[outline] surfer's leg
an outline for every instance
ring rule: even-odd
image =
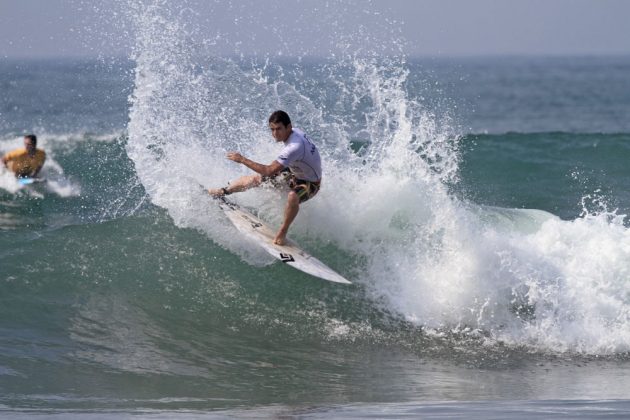
[[[251,175],[243,176],[231,182],[228,186],[224,188],[208,189],[208,193],[213,196],[217,197],[236,192],[240,192],[257,186],[261,184],[262,179],[261,175],[255,174],[257,175]]]
[[[290,191],[288,195],[287,203],[285,208],[284,219],[283,223],[278,232],[274,240],[274,244],[283,245],[286,243],[286,236],[289,228],[291,224],[297,215],[299,210],[299,198],[295,191]]]

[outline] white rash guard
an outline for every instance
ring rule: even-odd
[[[288,168],[297,179],[313,182],[320,181],[322,176],[321,159],[317,148],[310,140],[302,130],[293,128],[289,138],[284,142],[285,146],[278,157],[276,161]]]

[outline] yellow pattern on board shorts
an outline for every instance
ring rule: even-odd
[[[292,174],[288,168],[286,168],[274,176],[268,177],[263,177],[263,182],[269,181],[277,187],[281,186],[285,184],[298,195],[300,204],[314,197],[320,189],[321,181],[310,181],[298,179]]]
[[[312,181],[300,180],[293,177],[293,179],[289,181],[289,188],[293,190],[297,194],[299,198],[299,202],[302,203],[308,200],[316,195],[320,188],[321,181],[314,182]]]

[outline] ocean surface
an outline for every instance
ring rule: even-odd
[[[628,418],[630,414],[630,220],[630,57],[521,57],[421,58],[353,55],[301,59],[211,55],[195,41],[178,37],[182,16],[136,9],[135,47],[132,57],[88,60],[0,60],[0,153],[21,146],[23,134],[34,132],[49,156],[42,173],[48,183],[23,187],[6,171],[0,173],[0,416],[8,418],[226,418],[231,417],[374,418]],[[238,233],[200,186],[217,187],[249,171],[224,158],[230,149],[267,164],[279,152],[265,124],[270,111],[284,108],[321,148],[325,174],[321,193],[303,206],[288,236],[354,283],[348,286],[323,281],[278,263]],[[263,187],[233,197],[275,227],[282,220],[283,196]]]

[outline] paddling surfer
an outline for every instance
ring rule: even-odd
[[[293,128],[289,116],[286,112],[279,110],[272,113],[268,121],[272,136],[278,142],[282,142],[284,146],[277,159],[267,165],[255,162],[236,152],[227,153],[227,158],[233,161],[244,165],[257,174],[243,176],[230,183],[227,187],[207,190],[210,195],[217,197],[243,191],[257,186],[266,181],[273,180],[275,185],[285,183],[289,189],[284,214],[284,220],[274,239],[275,244],[282,245],[286,244],[286,236],[289,228],[298,213],[300,204],[315,196],[319,190],[322,176],[321,159],[317,148],[303,131],[297,128]]]
[[[2,158],[2,163],[18,177],[20,178],[27,177],[36,177],[42,168],[46,158],[46,153],[42,150],[36,148],[37,142],[37,137],[33,134],[24,136],[24,148],[19,148],[5,154]]]

